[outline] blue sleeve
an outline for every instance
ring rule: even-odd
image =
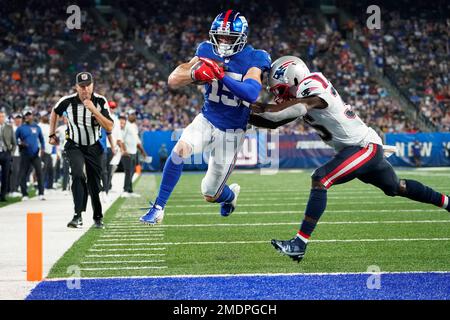
[[[250,103],[254,103],[257,99],[260,92],[263,86],[257,81],[253,79],[247,79],[242,82],[234,79],[226,75],[222,80],[224,85],[236,96],[241,99]]]
[[[260,68],[263,72],[269,71],[271,66],[271,58],[269,54],[266,51],[262,50],[255,50],[253,53],[249,68],[254,67]]]
[[[195,56],[204,57],[210,57],[210,53],[211,49],[210,46],[207,41],[203,41],[205,42],[200,43],[195,53]]]

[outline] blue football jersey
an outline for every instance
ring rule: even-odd
[[[214,81],[210,84],[206,84],[205,87],[204,104],[202,108],[202,112],[206,119],[211,122],[214,126],[224,131],[228,129],[244,129],[246,128],[250,112],[249,103],[242,100],[232,94],[228,88],[218,81]],[[264,72],[269,71],[271,63],[270,55],[265,50],[257,50],[248,44],[239,52],[229,57],[223,58],[215,54],[211,41],[206,41],[201,43],[198,47],[195,56],[212,59],[219,63],[223,63],[224,70],[226,74],[236,80],[241,81],[251,67],[255,67],[259,68]]]

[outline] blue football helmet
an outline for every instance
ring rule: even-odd
[[[209,32],[210,39],[216,54],[222,57],[229,57],[241,51],[247,42],[248,30],[248,23],[245,17],[238,12],[233,10],[229,10],[221,13],[214,19]],[[224,43],[224,39],[229,41],[225,42]]]

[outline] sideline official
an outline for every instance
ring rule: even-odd
[[[101,190],[101,179],[102,169],[101,164],[102,148],[99,141],[100,137],[100,128],[103,127],[107,132],[111,132],[113,128],[113,122],[110,116],[108,105],[106,98],[94,92],[94,83],[92,75],[87,72],[82,72],[76,75],[76,93],[61,98],[54,107],[51,114],[49,142],[53,145],[58,145],[58,140],[55,131],[58,117],[66,113],[68,119],[67,140],[64,148],[69,160],[72,179],[72,190],[75,214],[72,220],[68,223],[68,227],[77,228],[82,227],[82,212],[86,210],[88,194],[90,195],[93,211],[94,227],[104,229],[102,208],[99,195]]]

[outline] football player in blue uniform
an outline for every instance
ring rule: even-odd
[[[240,188],[237,184],[227,185],[226,183],[234,167],[235,161],[244,139],[250,112],[249,106],[256,101],[261,90],[263,73],[270,70],[271,59],[268,53],[262,50],[257,50],[247,43],[248,25],[246,18],[237,11],[229,10],[220,14],[214,19],[209,34],[211,40],[200,43],[193,58],[189,62],[179,65],[170,75],[168,79],[169,86],[174,89],[191,84],[205,83],[204,103],[201,114],[197,115],[191,124],[186,127],[165,164],[158,196],[147,213],[139,219],[144,224],[156,224],[162,221],[166,204],[182,173],[184,161],[193,154],[210,151],[207,172],[201,184],[201,191],[206,201],[219,203],[221,207],[220,212],[222,216],[228,216],[235,210]]]

